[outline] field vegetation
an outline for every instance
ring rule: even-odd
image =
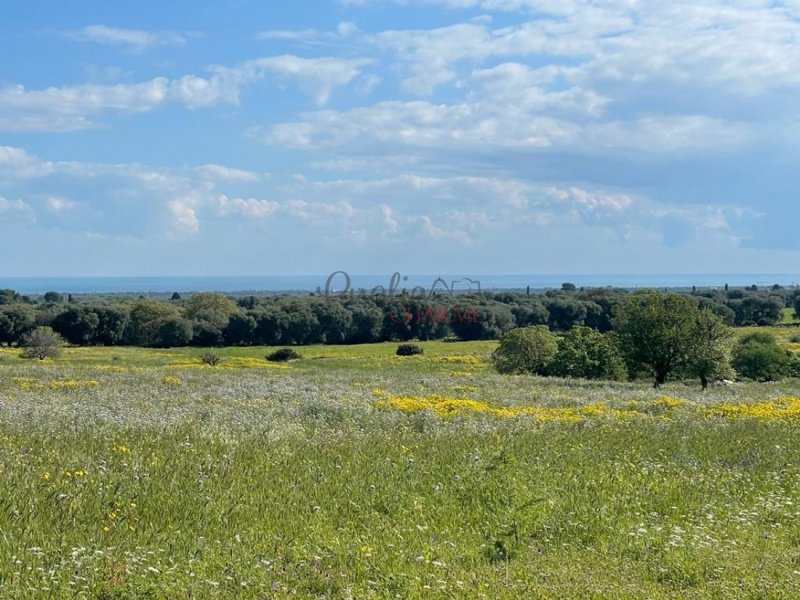
[[[497,374],[490,363],[497,342],[419,342],[424,354],[397,357],[395,344],[303,347],[301,360],[273,364],[263,358],[274,348],[217,348],[218,365],[203,363],[204,349],[65,348],[60,358],[26,362],[15,348],[0,349],[0,596],[10,598],[156,598],[631,597],[796,598],[800,593],[800,443],[800,398],[797,381],[719,385],[703,392],[698,382],[670,381],[656,391],[647,383],[609,382]]]

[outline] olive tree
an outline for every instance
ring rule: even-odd
[[[39,327],[22,337],[21,344],[23,350],[20,356],[25,359],[36,359],[43,360],[47,358],[56,359],[61,353],[61,349],[64,343],[60,335],[49,327]]]
[[[547,326],[540,325],[538,326],[512,329],[501,338],[498,348],[493,352],[492,357],[495,368],[501,373],[528,373],[544,375],[557,352],[558,348],[557,337],[549,331]]]

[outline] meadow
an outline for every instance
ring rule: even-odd
[[[655,391],[646,383],[609,383],[497,375],[487,360],[496,342],[426,342],[423,356],[395,357],[395,344],[304,347],[302,360],[280,365],[264,361],[265,348],[225,348],[217,368],[201,364],[201,349],[68,348],[57,361],[23,361],[13,349],[0,349],[0,598],[86,598],[796,598],[800,595],[800,386],[795,379],[776,384],[735,383],[701,391],[698,382],[671,383]]]

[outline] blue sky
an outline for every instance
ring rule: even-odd
[[[220,275],[321,274],[343,269],[353,273],[770,273],[799,271],[800,123],[800,1],[698,0],[342,0],[271,3],[249,0],[180,2],[0,2],[0,235],[4,241],[0,269],[4,275]]]

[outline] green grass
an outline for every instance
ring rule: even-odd
[[[69,349],[61,360],[29,363],[4,350],[0,364],[0,598],[481,598],[795,598],[800,596],[800,415],[797,382],[720,386],[703,393],[696,384],[671,383],[660,391],[645,385],[497,376],[487,365],[493,342],[457,344],[430,341],[421,357],[395,358],[393,345],[301,347],[302,360],[274,367],[265,362],[265,348],[222,349],[223,365],[212,369],[199,363],[200,350]],[[435,410],[402,410],[407,399],[463,402],[450,417],[439,417]],[[497,416],[525,407],[547,410],[549,416]],[[734,413],[740,406],[765,408],[757,419]]]

